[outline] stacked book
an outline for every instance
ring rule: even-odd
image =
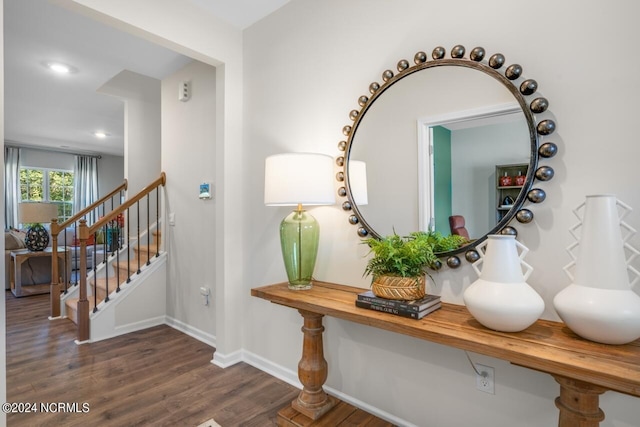
[[[409,318],[420,319],[441,307],[440,296],[434,295],[426,295],[422,298],[417,300],[409,301],[394,300],[377,297],[372,291],[367,291],[359,294],[355,303],[357,307],[369,309],[388,313]]]

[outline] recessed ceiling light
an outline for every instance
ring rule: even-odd
[[[63,74],[67,74],[70,72],[70,68],[67,66],[63,64],[59,63],[51,63],[50,62],[49,67],[52,71]]]
[[[101,139],[105,138],[110,135],[109,134],[103,131],[96,131],[95,133],[94,131],[94,136]]]
[[[64,63],[55,61],[46,61],[42,63],[45,67],[54,72],[58,74],[69,74],[76,73],[77,69],[74,67]]]

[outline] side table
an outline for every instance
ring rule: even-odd
[[[14,251],[10,253],[11,262],[10,269],[10,284],[12,293],[17,297],[47,293],[50,291],[51,277],[48,283],[42,283],[29,285],[23,287],[22,282],[22,264],[31,258],[42,257],[52,258],[52,248],[47,248],[42,251],[31,251],[27,249]],[[71,274],[71,265],[69,257],[69,251],[64,247],[58,247],[57,252],[60,272],[64,271],[66,264],[67,274],[68,278]]]

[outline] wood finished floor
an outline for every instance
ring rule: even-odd
[[[49,294],[15,299],[10,292],[6,292],[7,396],[9,402],[42,402],[89,403],[89,413],[8,414],[7,426],[196,426],[213,417],[221,426],[276,426],[277,411],[296,398],[299,390],[255,368],[243,363],[222,369],[210,363],[214,349],[168,326],[161,326],[100,342],[78,346],[74,343],[76,326],[66,319],[48,321]]]

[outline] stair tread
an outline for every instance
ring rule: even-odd
[[[105,289],[108,283],[110,291],[114,290],[117,286],[117,277],[113,276],[112,276],[107,279],[106,277],[100,277],[96,279],[92,279],[91,284],[91,286],[95,284],[98,288]]]
[[[136,258],[132,258],[128,264],[126,260],[118,262],[119,263],[113,262],[112,266],[121,270],[125,270],[129,269],[131,273],[132,274],[136,272],[138,267],[138,259]],[[146,261],[140,261],[140,266],[141,266],[145,265]]]
[[[109,295],[118,288],[118,281],[120,278],[120,285],[124,284],[127,280],[127,273],[132,277],[138,272],[138,261],[141,267],[147,264],[147,258],[155,258],[160,251],[160,232],[152,232],[155,237],[153,242],[148,245],[137,245],[133,247],[135,256],[129,259],[121,254],[118,262],[116,258],[111,258],[114,253],[109,253],[110,257],[109,263],[115,274],[108,277],[93,277],[87,282],[91,287],[95,286],[95,292],[99,299],[97,303],[101,303],[106,293],[107,283],[109,290]],[[70,298],[65,301],[67,308],[67,317],[77,324],[77,304],[80,298]],[[87,297],[89,304],[89,311],[94,310],[96,303],[92,294]]]
[[[65,305],[66,305],[75,309],[79,300],[79,298],[70,298],[65,301]],[[93,297],[94,296],[88,296],[89,305],[91,309],[95,307],[95,303]]]
[[[134,251],[137,252],[145,252],[150,251],[153,255],[158,249],[158,245],[152,243],[149,245],[139,245],[135,247],[134,246]]]

